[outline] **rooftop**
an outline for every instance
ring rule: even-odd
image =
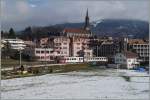
[[[129,42],[129,44],[146,44],[148,43],[141,39],[131,39],[127,42]]]
[[[134,58],[138,57],[138,54],[134,53],[130,51],[125,51],[124,53],[127,58]]]
[[[67,28],[63,30],[63,32],[70,33],[84,33],[85,34],[89,32],[83,29],[75,28]]]

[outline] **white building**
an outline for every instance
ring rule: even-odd
[[[35,48],[34,50],[34,54],[37,58],[38,61],[54,61],[54,53],[52,48]]]
[[[138,59],[138,55],[132,52],[128,51],[127,51],[123,53],[117,53],[115,56],[115,63],[120,65],[120,67],[127,68],[127,69],[131,69],[137,66],[138,65],[139,65]]]
[[[3,39],[2,42],[4,44],[9,43],[9,44],[11,48],[11,49],[22,50],[26,47],[26,46],[23,40],[19,39]]]
[[[141,39],[130,39],[129,42],[129,48],[133,50],[133,51],[139,55],[140,59],[142,59],[144,63],[145,62],[149,62],[149,43],[145,41],[144,41]]]
[[[70,39],[66,37],[55,37],[53,43],[54,41],[54,48],[55,56],[57,56],[68,57],[69,55],[69,49],[70,43]]]

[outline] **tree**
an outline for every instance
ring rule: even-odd
[[[8,36],[8,38],[16,38],[16,35],[13,29],[14,28],[10,28]]]
[[[2,50],[2,57],[7,59],[10,58],[10,51],[11,53],[10,43],[8,41],[3,45],[5,45],[3,49]]]

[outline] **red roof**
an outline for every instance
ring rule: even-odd
[[[70,33],[88,33],[86,30],[82,29],[77,29],[71,28],[67,28],[63,30],[65,31],[63,32]]]
[[[126,57],[129,58],[137,58],[138,56],[139,55],[130,51],[126,51],[125,54]]]

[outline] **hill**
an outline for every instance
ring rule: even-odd
[[[91,26],[90,26],[93,33],[100,36],[106,36],[119,37],[125,35],[134,38],[144,38],[148,37],[149,33],[149,23],[145,21],[137,20],[118,19],[102,19],[97,21],[91,22]],[[25,38],[27,36],[31,38],[33,38],[38,37],[36,38],[42,37],[56,35],[61,35],[61,31],[65,28],[82,28],[84,25],[84,23],[65,23],[63,24],[58,24],[50,26],[40,27],[29,27],[22,31],[21,32],[23,36],[21,37]]]

